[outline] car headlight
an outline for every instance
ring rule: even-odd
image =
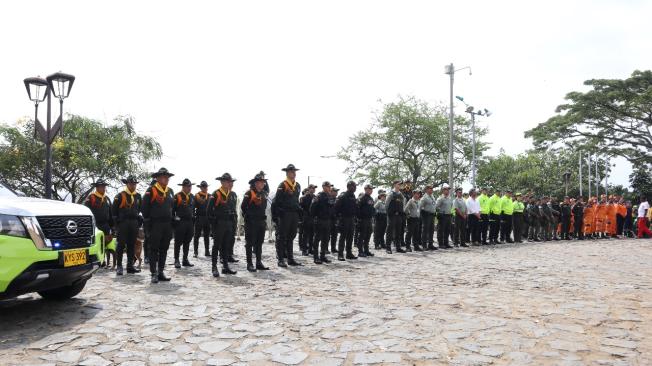
[[[27,237],[27,232],[23,224],[18,216],[2,214],[0,214],[0,235],[7,235],[19,237]]]
[[[27,231],[28,237],[31,238],[35,245],[39,249],[51,249],[52,247],[50,240],[45,240],[45,237],[36,218],[34,217],[20,217],[22,222]]]

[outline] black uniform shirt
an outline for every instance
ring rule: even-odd
[[[193,218],[194,206],[195,203],[193,194],[187,194],[181,191],[175,195],[174,199],[173,208],[173,212],[174,216],[182,220],[190,220]]]
[[[334,202],[331,195],[327,193],[322,191],[314,198],[310,208],[312,217],[320,219],[330,219],[333,213],[333,208]]]
[[[209,199],[207,213],[210,218],[220,220],[230,220],[237,221],[237,214],[236,210],[237,206],[237,196],[233,191],[227,192],[221,188],[213,193]]]
[[[139,215],[142,201],[142,198],[140,194],[136,192],[132,193],[126,190],[119,193],[114,197],[112,208],[112,213],[114,217],[114,221],[117,223],[128,220],[137,220]]]
[[[109,200],[105,195],[101,195],[97,192],[93,192],[86,200],[84,204],[89,207],[94,217],[98,227],[107,225],[113,227],[113,219],[111,211],[111,205]]]
[[[365,194],[357,201],[358,209],[358,217],[362,219],[369,219],[373,217],[375,213],[374,202],[373,198],[369,195]]]
[[[173,216],[172,214],[174,198],[174,194],[172,189],[168,187],[164,188],[157,184],[148,188],[143,197],[141,208],[142,213],[144,218],[159,221],[169,220],[171,222]]]
[[[207,192],[206,193],[199,191],[195,196],[194,208],[195,210],[195,216],[206,216],[207,212],[207,205],[209,198],[210,194]]]
[[[244,195],[243,199],[241,203],[241,209],[243,216],[247,219],[266,219],[267,194],[264,190],[259,192],[254,189],[249,189]]]
[[[404,211],[404,197],[402,193],[393,191],[388,198],[388,202],[386,203],[387,211],[387,215],[390,216],[402,215]]]
[[[357,209],[356,198],[354,193],[346,191],[340,195],[337,199],[335,203],[335,213],[337,217],[349,218],[357,216]]]
[[[296,181],[293,186],[290,182],[286,180],[278,185],[276,194],[274,198],[275,205],[277,210],[279,210],[279,214],[286,212],[301,212],[302,208],[299,204],[299,198],[301,190],[300,184]]]
[[[300,205],[303,211],[304,216],[305,215],[309,215],[310,213],[310,208],[313,201],[315,197],[315,195],[310,193],[307,193],[307,194],[300,198]]]

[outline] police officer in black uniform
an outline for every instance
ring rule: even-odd
[[[221,187],[214,192],[210,197],[207,206],[207,214],[211,223],[213,235],[212,262],[212,271],[213,277],[219,277],[219,272],[217,267],[218,255],[222,263],[222,274],[236,274],[236,271],[229,269],[229,247],[231,240],[235,235],[235,224],[237,221],[237,196],[232,190],[234,180],[229,173],[225,173],[217,178],[221,183]]]
[[[210,224],[207,215],[207,205],[210,195],[208,192],[208,185],[206,181],[202,181],[197,187],[201,190],[195,195],[194,216],[195,223],[194,234],[194,258],[198,257],[199,247],[199,238],[203,235],[204,245],[204,257],[210,257],[209,241],[210,235]]]
[[[141,208],[144,219],[145,226],[148,227],[149,237],[149,260],[151,276],[151,283],[157,283],[160,281],[170,281],[170,278],[165,276],[164,271],[169,246],[173,233],[172,221],[173,219],[172,208],[174,200],[174,194],[171,188],[168,187],[169,177],[175,176],[165,168],[161,168],[158,172],[152,174],[152,178],[156,179],[157,182],[145,192]]]
[[[312,251],[315,264],[331,263],[330,259],[325,255],[328,253],[328,244],[330,239],[331,221],[333,215],[335,199],[331,195],[332,184],[328,181],[322,182],[322,191],[313,200],[310,207],[311,218],[314,222],[316,233],[315,239],[312,243]]]
[[[335,213],[334,204],[333,206],[331,217],[330,243],[330,250],[333,254],[337,253],[337,245],[339,230],[337,224],[337,218]],[[339,192],[339,189],[333,186],[332,187],[330,192],[333,203],[333,205],[336,200]]]
[[[358,258],[352,253],[354,219],[357,215],[357,205],[355,193],[357,186],[355,182],[349,181],[347,184],[347,190],[339,195],[335,203],[335,213],[337,218],[340,235],[338,246],[338,260],[345,261],[344,250],[346,246],[346,259],[354,260]]]
[[[106,197],[106,188],[108,184],[102,179],[98,179],[93,185],[95,188],[94,192],[89,195],[84,204],[90,209],[95,219],[95,224],[97,228],[104,232],[105,241],[104,244],[105,248],[108,243],[112,241],[112,229],[114,226],[114,219],[111,210],[111,203],[108,197]],[[107,259],[106,266],[111,265]]]
[[[122,259],[125,247],[127,254],[127,273],[132,274],[140,272],[140,269],[134,268],[135,246],[140,225],[139,214],[142,201],[141,195],[136,191],[138,182],[134,176],[130,176],[126,179],[121,180],[126,185],[125,189],[114,197],[112,211],[117,228],[117,246],[116,250],[117,260],[117,266],[116,275],[123,275]]]
[[[277,229],[279,232],[279,239],[276,244],[277,255],[279,267],[287,267],[287,265],[296,266],[302,265],[294,259],[293,248],[293,243],[296,236],[299,220],[302,210],[299,204],[299,195],[301,191],[300,183],[295,181],[297,168],[293,164],[289,164],[287,167],[282,169],[286,174],[286,179],[279,184],[274,200],[276,208],[279,214],[278,218],[279,226]]]
[[[247,270],[254,273],[258,270],[270,270],[262,264],[262,244],[264,240],[266,228],[267,193],[264,189],[267,180],[259,174],[249,181],[250,188],[244,195],[241,205],[241,211],[244,218],[245,231]],[[252,258],[254,253],[256,257],[256,264],[254,267]]]
[[[357,209],[359,224],[359,233],[360,237],[359,241],[358,252],[360,257],[374,256],[374,254],[370,252],[369,246],[372,230],[372,220],[375,214],[374,204],[374,200],[371,195],[373,192],[374,188],[370,183],[364,186],[364,195],[358,199],[357,205]]]
[[[310,207],[315,197],[315,193],[316,185],[310,184],[305,195],[301,198],[300,203],[302,210],[302,233],[300,245],[303,255],[309,255],[313,248],[314,230],[314,223],[310,215]]]
[[[401,180],[397,180],[392,183],[393,190],[387,199],[386,206],[387,210],[387,231],[386,250],[388,254],[392,254],[391,245],[394,243],[397,253],[406,253],[401,247],[402,225],[404,214],[404,208],[405,204],[404,197],[400,190]]]
[[[144,237],[145,235],[143,242],[143,252],[144,260],[143,260],[145,264],[149,264],[149,241],[150,234],[149,229],[149,225],[143,225]],[[157,182],[154,178],[150,183],[149,186],[150,187],[154,186]],[[141,213],[142,211],[142,205],[141,207]]]
[[[187,178],[178,186],[182,187],[181,191],[176,193],[174,197],[173,212],[175,232],[174,235],[174,255],[175,261],[174,265],[176,269],[183,267],[193,267],[194,265],[189,262],[188,258],[190,241],[192,241],[194,227],[193,223],[194,203],[194,197],[191,193],[193,183]],[[181,264],[179,257],[181,248],[183,249],[183,259]]]

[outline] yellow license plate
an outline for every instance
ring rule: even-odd
[[[81,249],[77,250],[71,250],[63,252],[64,260],[64,267],[68,267],[86,264],[87,262],[87,253],[86,249]]]

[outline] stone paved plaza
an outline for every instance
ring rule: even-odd
[[[427,365],[652,365],[652,240],[613,240],[593,242],[550,242],[389,255],[378,252],[376,257],[318,266],[302,256],[304,267],[278,270],[272,258],[272,244],[265,244],[266,263],[272,271],[248,274],[242,261],[235,266],[238,275],[212,279],[208,260],[197,258],[195,268],[176,270],[169,266],[172,283],[150,285],[148,273],[118,278],[106,269],[97,274],[77,298],[63,303],[44,302],[36,295],[0,303],[0,364],[115,365],[177,364],[182,365],[257,365],[282,364],[331,365],[386,364]],[[238,242],[239,259],[243,258],[242,242]]]

